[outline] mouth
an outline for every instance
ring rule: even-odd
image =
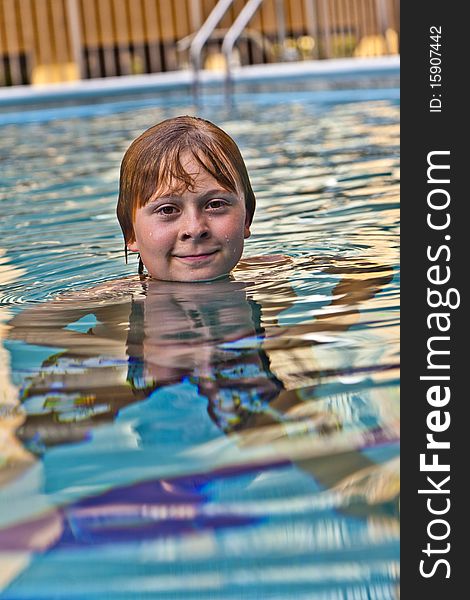
[[[219,250],[215,249],[217,250],[207,251],[203,253],[188,254],[184,255],[174,255],[177,259],[190,264],[198,263],[207,261],[211,259]]]

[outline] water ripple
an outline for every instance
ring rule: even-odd
[[[289,93],[282,104],[273,95],[242,96],[231,114],[212,99],[199,113],[225,128],[240,143],[257,197],[257,211],[242,265],[232,282],[208,289],[192,285],[191,293],[162,286],[142,287],[134,257],[125,265],[121,233],[114,216],[120,158],[132,139],[158,120],[195,111],[171,95],[168,102],[146,100],[30,112],[22,122],[19,115],[2,114],[0,205],[0,324],[9,390],[0,418],[7,436],[8,460],[22,476],[0,490],[0,549],[32,554],[31,564],[8,588],[8,598],[54,598],[63,593],[66,572],[68,598],[99,597],[220,598],[260,597],[334,600],[346,597],[396,598],[398,582],[399,300],[399,134],[396,92],[358,90],[355,99],[343,89],[314,96],[309,92]]]

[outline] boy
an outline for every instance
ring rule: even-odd
[[[170,281],[210,281],[228,275],[240,260],[243,250],[244,241],[249,235],[255,207],[255,198],[244,161],[236,144],[230,136],[210,122],[196,117],[180,116],[162,122],[148,129],[131,144],[122,161],[117,215],[124,235],[126,256],[128,250],[140,253],[139,273],[145,267],[152,278]]]

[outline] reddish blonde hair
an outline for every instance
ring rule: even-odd
[[[251,224],[255,208],[255,198],[244,161],[237,145],[229,135],[211,122],[197,117],[179,116],[161,122],[150,128],[133,141],[124,156],[121,165],[119,194],[117,206],[117,215],[126,244],[135,240],[133,223],[136,210],[144,205],[159,192],[176,192],[192,188],[194,184],[193,178],[182,166],[183,155],[189,151],[196,161],[225,189],[230,192],[244,195],[248,221]]]

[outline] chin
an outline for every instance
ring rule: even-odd
[[[230,276],[230,272],[204,278],[196,279],[191,280],[194,282],[206,282],[217,281],[228,278]]]
[[[214,281],[224,279],[230,277],[230,271],[219,273],[206,273],[202,272],[198,273],[193,271],[194,272],[160,275],[156,273],[149,273],[152,278],[156,280],[162,281],[184,283],[198,283]]]
[[[187,275],[178,277],[175,281],[186,282],[195,282],[193,283],[202,282],[207,282],[214,281],[226,278],[229,276],[230,272],[226,272],[222,273],[213,274],[207,273],[208,274],[200,273],[201,274],[193,273],[188,273]]]

